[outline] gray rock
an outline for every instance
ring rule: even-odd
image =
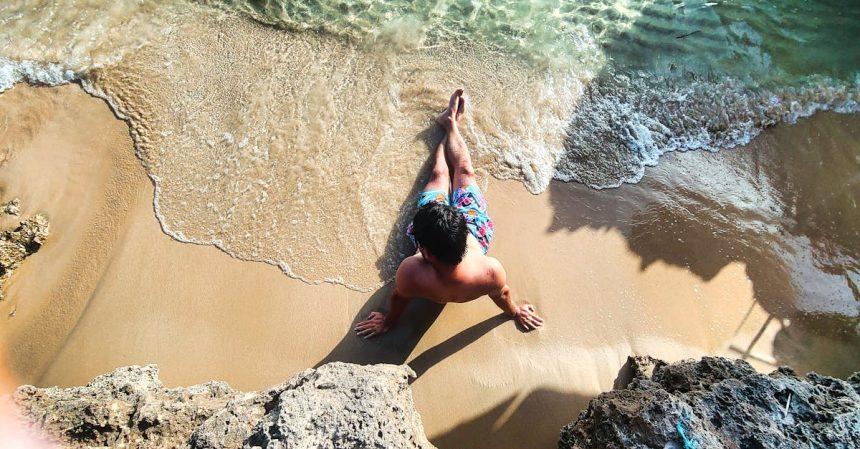
[[[258,392],[239,393],[220,381],[184,388],[167,389],[160,381],[155,365],[125,367],[98,377],[84,387],[52,388],[20,387],[14,396],[25,421],[39,426],[44,432],[65,446],[74,448],[105,447],[218,449],[223,448],[433,448],[426,438],[420,418],[415,408],[407,381],[415,375],[409,367],[388,365],[363,366],[341,363],[330,363],[319,368],[306,370],[282,385]]]
[[[768,375],[759,374],[745,361],[711,357],[671,364],[654,359],[630,357],[627,372],[634,373],[628,384],[619,389],[599,395],[577,419],[562,430],[559,443],[560,449],[665,448],[685,448],[679,425],[690,443],[701,449],[820,448],[848,449],[860,447],[860,377],[856,374],[845,381],[811,373],[803,379],[787,368],[781,368]]]
[[[427,448],[432,447],[424,436],[422,424],[412,402],[408,381],[415,374],[408,367],[388,365],[364,366],[338,363],[336,370],[307,370],[292,379],[288,388],[276,397],[263,420],[255,426],[253,434],[245,443],[245,448],[284,449],[288,447],[341,448],[383,448],[394,447]],[[359,375],[363,372],[371,375]]]
[[[16,216],[20,215],[20,199],[15,198],[7,202],[2,205],[2,212],[8,215]]]
[[[45,216],[38,214],[20,222],[16,228],[0,232],[0,300],[3,299],[2,288],[5,282],[26,258],[39,250],[49,234],[49,223]]]

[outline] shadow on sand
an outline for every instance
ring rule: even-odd
[[[445,306],[421,299],[412,300],[403,314],[399,325],[382,335],[369,340],[356,336],[353,330],[356,324],[367,317],[370,312],[378,310],[384,310],[388,308],[387,302],[393,288],[392,282],[377,290],[365,304],[354,318],[347,333],[335,347],[316,366],[335,361],[363,364],[387,363],[392,364],[404,364],[422,337],[434,322]]]
[[[327,356],[317,363],[316,367],[331,362],[337,361],[360,364],[388,363],[393,364],[408,364],[416,373],[418,379],[437,364],[476,341],[481,337],[509,320],[503,313],[495,315],[463,330],[444,341],[422,352],[407,362],[421,338],[438,317],[445,305],[415,298],[409,305],[403,315],[400,325],[385,334],[370,340],[359,338],[351,330]],[[371,311],[383,309],[392,288],[390,284],[376,292],[355,317],[351,327],[366,317]]]
[[[432,439],[432,443],[439,448],[455,448],[488,449],[516,447],[550,448],[557,447],[559,435],[562,427],[574,420],[580,411],[586,407],[590,397],[548,389],[537,389],[522,395],[512,395],[489,410],[439,436]]]
[[[555,214],[548,232],[585,228],[620,231],[629,249],[640,257],[642,271],[658,261],[687,269],[708,282],[730,263],[744,263],[756,299],[738,327],[738,331],[751,318],[753,307],[760,307],[769,315],[751,340],[730,348],[740,359],[755,359],[754,351],[769,326],[773,326],[773,361],[757,360],[774,365],[787,364],[802,372],[812,370],[839,377],[850,375],[860,364],[860,334],[860,296],[851,274],[860,272],[856,261],[860,254],[860,209],[855,206],[860,190],[856,171],[860,153],[859,118],[834,114],[822,114],[794,125],[767,130],[746,148],[715,153],[666,154],[658,167],[650,169],[641,183],[597,191],[578,184],[551,183],[549,194]]]

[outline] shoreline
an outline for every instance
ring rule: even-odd
[[[385,301],[388,285],[370,295],[330,284],[311,285],[284,275],[276,267],[240,261],[209,245],[185,245],[165,234],[153,212],[153,187],[134,151],[127,127],[103,102],[74,85],[46,89],[20,85],[0,96],[0,112],[19,111],[14,152],[0,171],[0,193],[22,198],[23,214],[45,211],[51,220],[52,237],[14,274],[0,308],[0,338],[21,383],[68,386],[78,384],[125,364],[159,363],[166,385],[189,385],[217,378],[243,389],[263,388],[306,368],[330,361],[407,363],[420,375],[411,387],[429,437],[437,445],[487,447],[504,442],[539,446],[547,441],[519,436],[527,430],[553,440],[559,431],[591,397],[608,390],[628,355],[648,353],[669,361],[704,355],[742,353],[762,372],[793,354],[793,347],[777,347],[789,328],[815,347],[801,355],[800,371],[812,367],[837,376],[852,363],[852,341],[822,334],[816,326],[791,325],[793,304],[775,305],[754,300],[763,288],[750,280],[750,265],[775,262],[723,256],[707,241],[671,245],[671,238],[643,238],[675,235],[676,228],[664,227],[678,218],[666,212],[647,215],[661,186],[652,182],[695,167],[717,167],[742,152],[669,154],[640,184],[602,191],[555,181],[544,195],[533,196],[517,181],[490,180],[486,193],[498,234],[491,253],[506,265],[516,297],[533,302],[549,319],[547,330],[522,335],[487,300],[443,308],[414,300],[400,327],[380,340],[364,342],[351,335],[352,324]],[[812,351],[828,345],[834,361]],[[641,247],[641,243],[655,240],[664,248]],[[17,305],[16,317],[6,317],[11,305]],[[850,116],[842,123],[857,124],[858,117]],[[701,249],[701,259],[684,259]],[[783,134],[782,128],[761,134]]]

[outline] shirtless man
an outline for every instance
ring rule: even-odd
[[[458,128],[466,107],[462,89],[457,89],[451,97],[448,107],[436,120],[446,131],[446,135],[436,149],[434,165],[430,180],[419,196],[418,203],[419,209],[406,234],[417,244],[418,252],[401,263],[397,271],[388,313],[373,312],[354,329],[360,337],[370,338],[383,333],[395,326],[412,297],[421,297],[438,303],[467,302],[488,294],[498,307],[528,331],[541,326],[544,321],[530,304],[516,305],[512,300],[511,288],[507,285],[505,269],[497,259],[486,256],[494,231],[492,222],[487,214],[487,205],[477,185],[469,152]]]

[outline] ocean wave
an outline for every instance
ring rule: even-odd
[[[424,48],[453,43],[461,43],[514,54],[534,62],[566,65],[575,62],[581,65],[600,53],[587,54],[576,45],[583,35],[589,32],[585,24],[601,17],[593,11],[612,10],[615,21],[632,20],[635,12],[624,8],[616,8],[608,1],[593,2],[591,9],[578,4],[561,0],[546,0],[528,3],[506,0],[480,3],[472,2],[418,0],[395,0],[327,1],[301,2],[277,0],[263,2],[244,0],[198,0],[203,4],[241,13],[259,22],[298,32],[315,31],[360,43],[376,45],[386,45],[402,49]]]
[[[765,128],[780,123],[790,123],[821,110],[849,113],[860,111],[860,80],[851,84],[825,77],[808,77],[796,86],[772,88],[757,87],[733,78],[706,80],[694,75],[672,78],[639,72],[631,74],[604,75],[590,83],[570,122],[564,151],[555,166],[555,178],[564,181],[575,181],[597,188],[609,188],[640,181],[647,167],[656,165],[661,155],[673,151],[705,150],[716,151],[746,144]]]
[[[22,0],[0,2],[0,56],[17,61],[30,61],[43,69],[52,65],[82,73],[94,68],[108,66],[120,60],[126,54],[140,48],[170,29],[169,21],[175,16],[175,11],[202,8],[194,4],[172,0]]]

